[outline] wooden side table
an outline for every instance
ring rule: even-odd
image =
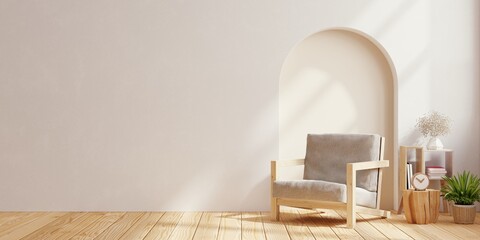
[[[439,215],[440,197],[440,191],[438,190],[429,189],[422,191],[416,191],[412,189],[407,190],[403,190],[403,205],[405,212],[405,216],[408,223],[418,224],[422,224],[435,223],[438,219]]]

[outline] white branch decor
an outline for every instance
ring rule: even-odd
[[[416,126],[422,134],[426,137],[430,136],[432,137],[436,137],[445,135],[449,133],[450,131],[450,119],[446,116],[436,111],[434,111],[421,117],[417,120],[417,122]]]

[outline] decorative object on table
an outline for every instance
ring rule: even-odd
[[[413,175],[411,182],[412,182],[412,186],[418,191],[419,190],[421,191],[426,190],[429,184],[429,180],[428,176],[422,173],[415,173],[417,174]]]
[[[475,220],[476,212],[475,202],[480,201],[480,180],[477,175],[472,174],[468,171],[464,171],[464,172],[455,176],[451,177],[444,176],[445,184],[441,190],[446,200],[454,202],[453,209],[453,217],[455,223],[468,224],[473,224]]]
[[[427,145],[427,149],[432,150],[436,150],[443,149],[443,145],[438,137],[446,135],[450,132],[450,119],[446,116],[436,111],[434,111],[421,117],[417,121],[416,126],[424,137],[431,137]]]

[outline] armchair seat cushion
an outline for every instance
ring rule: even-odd
[[[280,198],[305,199],[308,200],[329,201],[346,203],[347,199],[347,189],[346,184],[342,184],[338,183],[319,180],[292,180],[284,181],[278,180],[273,183],[273,197]],[[366,190],[362,188],[356,187],[356,199],[357,205],[366,207],[375,208],[376,206],[377,193]]]

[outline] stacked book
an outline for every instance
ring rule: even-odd
[[[407,177],[406,180],[407,180],[406,185],[406,189],[412,189],[411,180],[411,179],[413,175],[413,164],[411,163],[407,163],[406,168]]]
[[[429,178],[429,179],[433,180],[438,179],[442,179],[442,178],[447,172],[445,168],[440,166],[431,166],[427,167],[427,174]]]

